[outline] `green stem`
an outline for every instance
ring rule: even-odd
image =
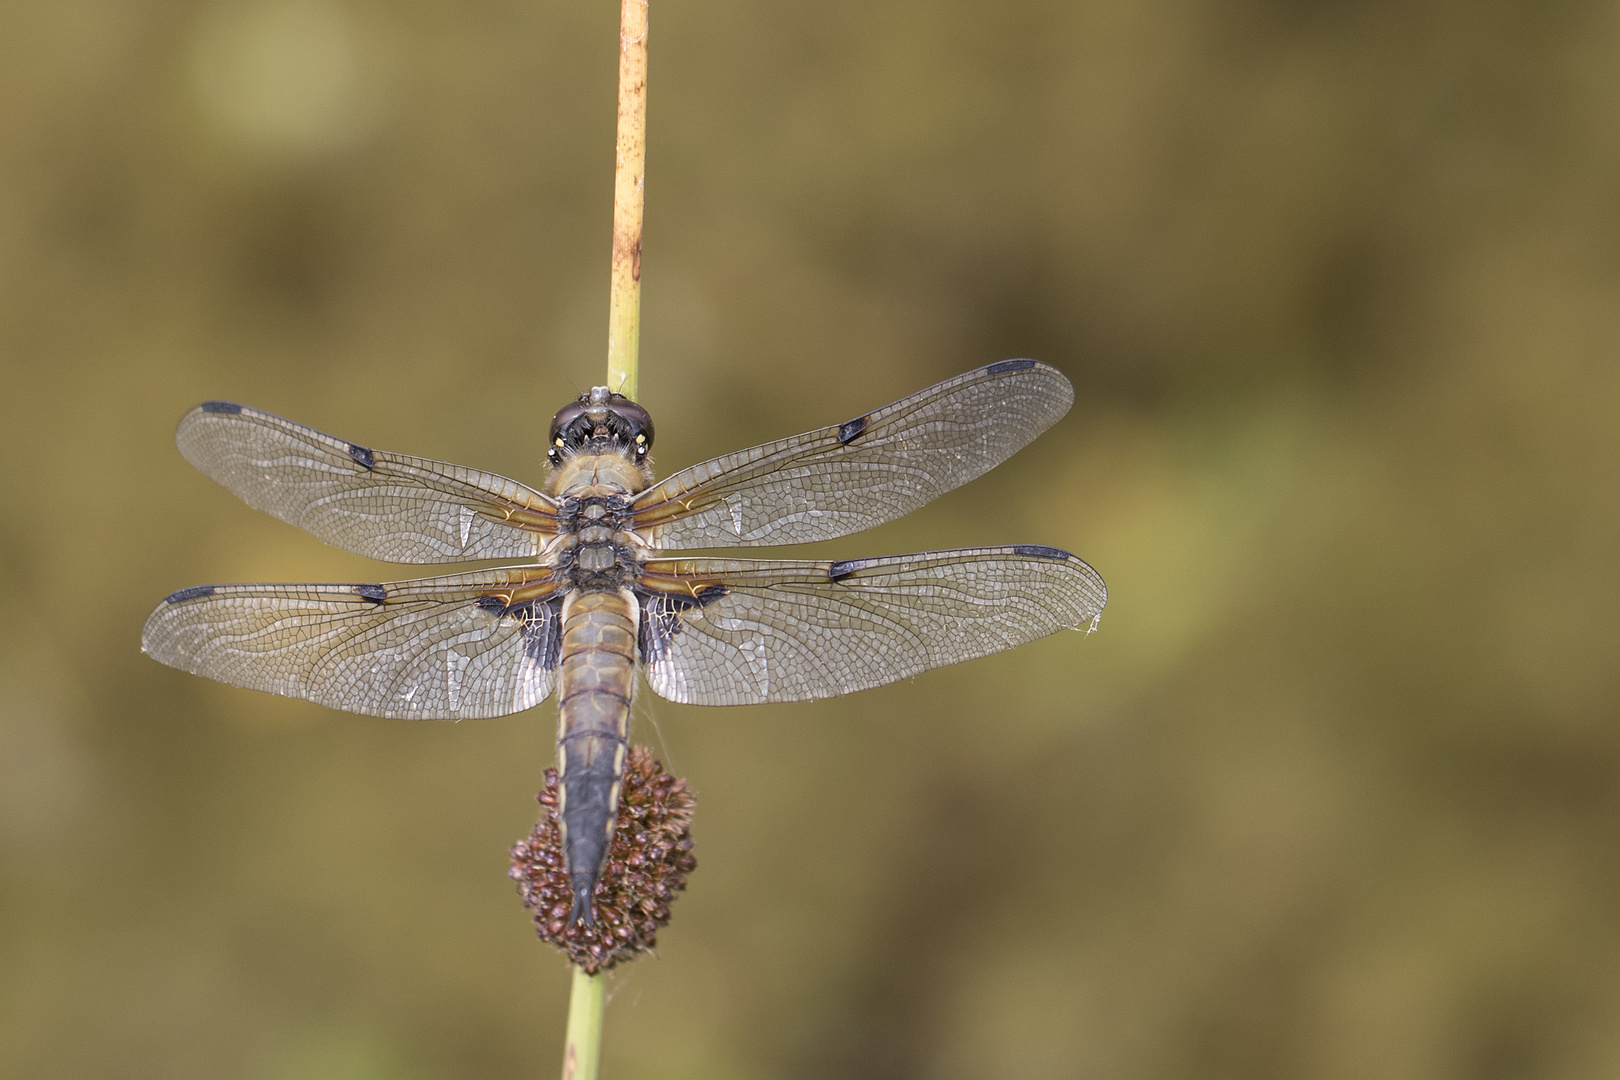
[[[607,384],[609,389],[634,399],[638,392],[640,277],[644,197],[648,0],[621,0],[620,54],[610,312],[610,331]]]
[[[644,185],[648,0],[621,0],[619,87],[615,173],[615,197],[610,300],[610,330],[607,386],[633,400],[638,394],[640,277]],[[573,970],[562,1080],[598,1080],[605,1001],[605,977],[574,966]]]
[[[588,975],[582,968],[574,967],[567,1030],[567,1038],[562,1076],[564,1080],[597,1080],[599,1069],[602,1029],[605,1004],[605,975]]]

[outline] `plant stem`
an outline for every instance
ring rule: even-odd
[[[598,1075],[605,999],[605,975],[588,975],[582,968],[574,967],[567,1029],[567,1037],[562,1075],[564,1080],[597,1080]]]
[[[615,188],[610,305],[610,328],[607,387],[634,400],[638,391],[640,272],[644,193],[648,0],[621,0],[621,14]]]
[[[621,13],[614,212],[610,298],[610,326],[607,387],[632,399],[638,394],[640,278],[644,192],[648,0],[621,0]],[[605,977],[573,968],[562,1080],[598,1080],[605,1001]]]

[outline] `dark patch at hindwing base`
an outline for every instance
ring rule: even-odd
[[[530,610],[523,626],[526,655],[544,670],[551,671],[558,667],[562,639],[561,598],[545,602],[532,602],[526,607]]]
[[[351,443],[348,448],[349,455],[359,464],[369,471],[375,469],[375,456],[372,450],[358,444]]]
[[[1010,359],[985,366],[986,374],[997,375],[1028,370],[1036,366],[1036,361],[1032,359]]]
[[[688,609],[705,607],[727,595],[729,591],[724,585],[713,584],[698,591],[695,597],[691,597],[644,589],[635,590],[641,609],[638,632],[638,650],[642,664],[650,664],[666,656],[671,642],[683,629],[681,617]]]
[[[562,637],[561,597],[532,600],[510,606],[498,596],[482,596],[475,602],[479,608],[499,617],[511,616],[520,620],[526,656],[546,671],[555,671],[559,662]]]

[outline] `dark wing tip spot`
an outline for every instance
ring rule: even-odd
[[[353,586],[353,591],[359,595],[369,600],[380,602],[387,599],[387,592],[383,586],[376,584],[358,584]]]
[[[168,595],[164,602],[168,604],[174,604],[196,599],[204,598],[213,595],[217,587],[210,585],[200,585],[182,589]]]
[[[1072,558],[1071,554],[1059,548],[1042,545],[1015,545],[1012,550],[1017,556],[1058,560],[1062,561]]]
[[[243,406],[232,402],[224,401],[205,401],[198,407],[205,413],[224,415],[237,415],[243,411]]]
[[[375,456],[372,450],[358,444],[350,444],[348,450],[351,457],[358,463],[368,470],[375,469]]]
[[[1037,361],[1025,358],[1006,360],[988,365],[985,369],[987,374],[996,375],[1028,370],[1036,366]]]
[[[870,419],[866,414],[848,421],[839,426],[838,440],[843,445],[848,445],[862,434],[869,425]]]
[[[832,563],[828,568],[828,576],[830,580],[836,582],[844,580],[853,574],[863,566],[866,560],[860,559],[844,560]]]

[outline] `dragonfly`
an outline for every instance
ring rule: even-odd
[[[1104,581],[1084,560],[1052,546],[1015,544],[830,561],[695,556],[684,553],[832,540],[892,521],[988,471],[1034,440],[1069,410],[1074,388],[1059,370],[1033,359],[991,363],[846,421],[702,462],[655,482],[650,457],[655,425],[643,406],[599,386],[562,408],[550,424],[545,482],[539,489],[491,472],[370,448],[234,402],[207,401],[184,414],[175,437],[185,459],[243,500],[338,547],[382,561],[413,564],[515,559],[510,565],[389,583],[200,585],[178,590],[160,602],[143,627],[142,650],[164,664],[229,684],[379,717],[458,720],[516,714],[557,695],[562,854],[572,893],[570,922],[594,924],[593,898],[612,840],[639,674],[655,694],[674,702],[720,706],[824,699],[895,682],[938,667],[1006,650],[1068,628],[1092,630],[1108,598]]]

